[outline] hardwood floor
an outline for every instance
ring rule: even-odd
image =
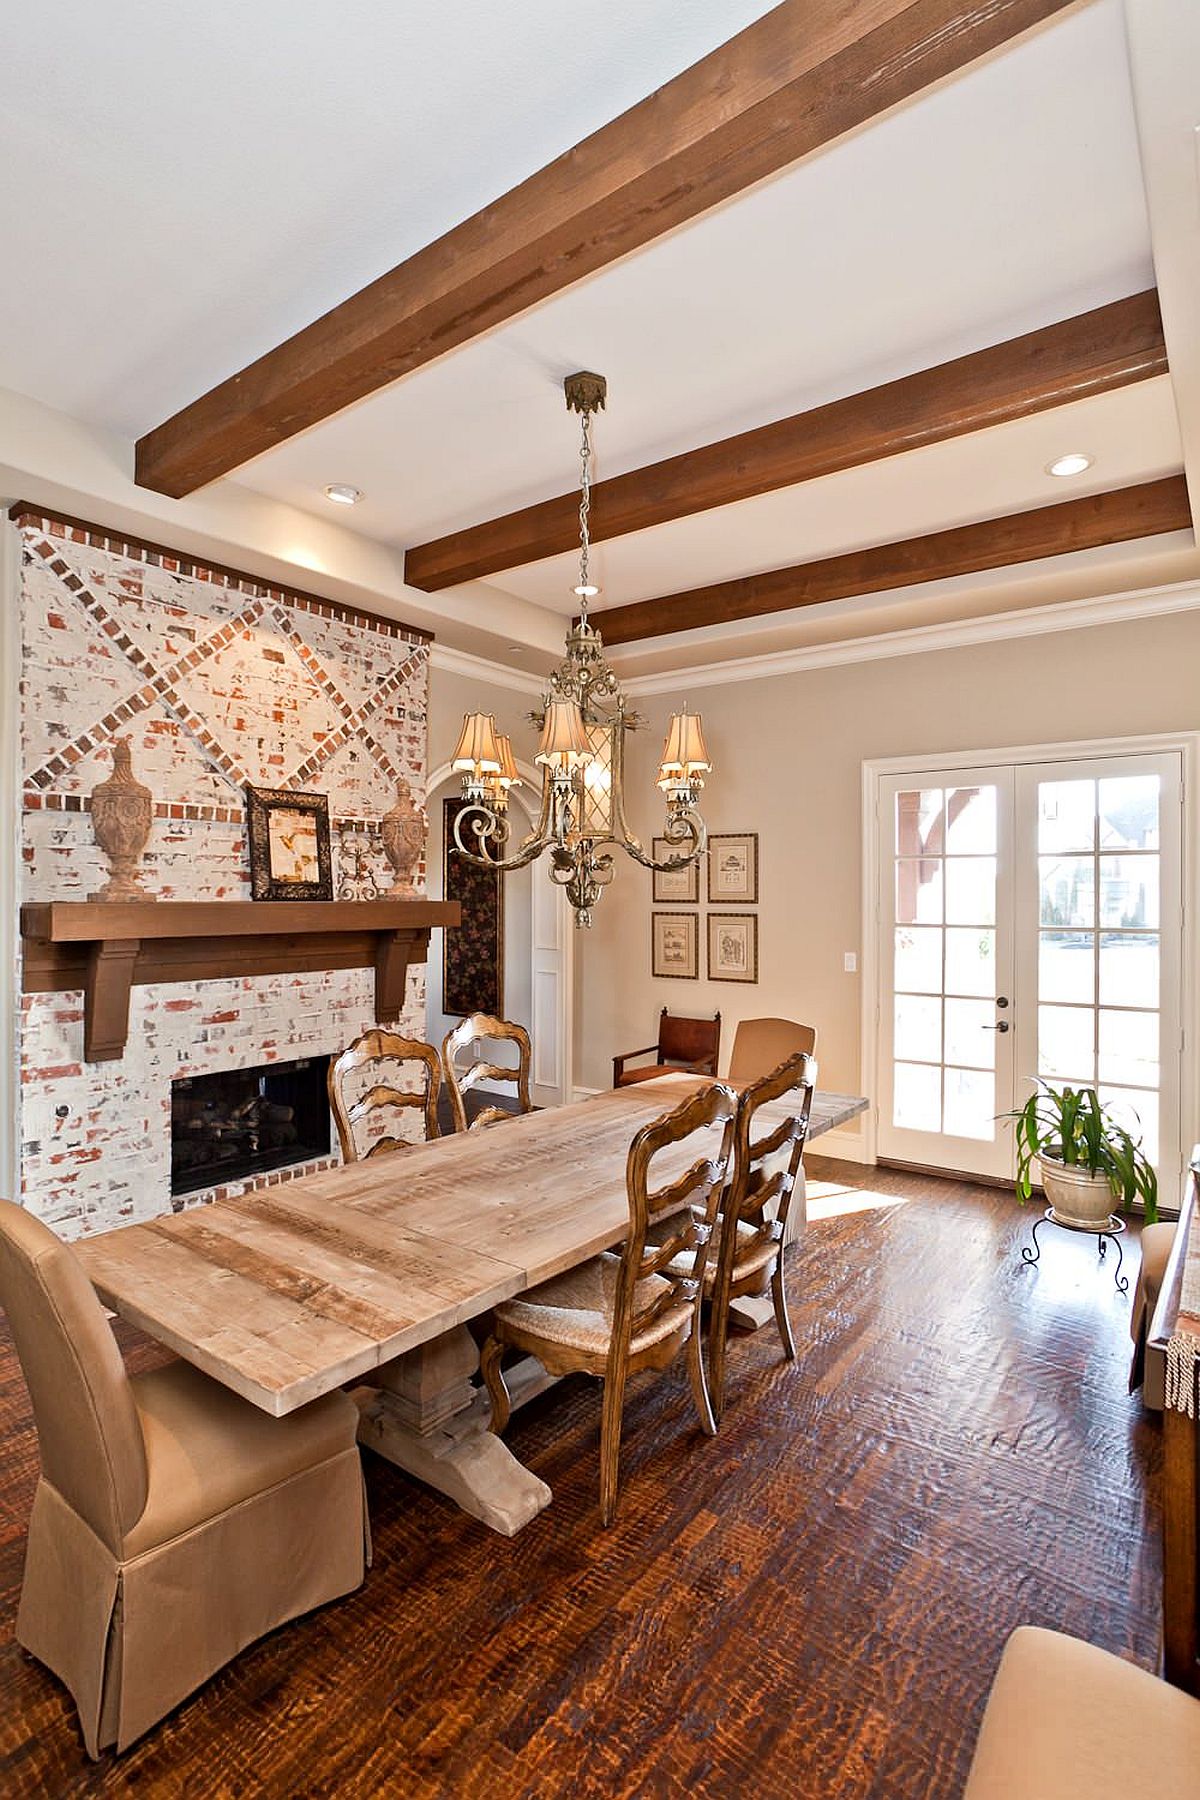
[[[683,1367],[634,1381],[627,1403],[620,1510],[614,1527],[601,1531],[597,1505],[599,1388],[577,1377],[515,1416],[508,1441],[554,1489],[555,1503],[513,1542],[496,1537],[386,1464],[366,1459],[376,1559],[362,1591],[256,1645],[124,1757],[88,1765],[65,1693],[11,1639],[37,1455],[26,1395],[6,1334],[0,1347],[0,1793],[5,1795],[398,1796],[400,1800],[722,1796],[903,1800],[948,1800],[960,1792],[988,1685],[1006,1635],[1020,1621],[1059,1626],[1154,1668],[1160,1633],[1159,1425],[1126,1396],[1129,1309],[1088,1240],[1046,1230],[1036,1271],[1018,1257],[1035,1215],[1001,1192],[919,1175],[852,1168],[810,1158],[810,1229],[788,1262],[799,1361],[784,1365],[773,1329],[730,1345],[726,1416],[715,1441],[699,1436]],[[158,1353],[121,1327],[135,1365]]]

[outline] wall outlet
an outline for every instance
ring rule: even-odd
[[[843,962],[844,972],[852,974],[857,973],[858,961],[856,952],[850,951],[844,953]]]

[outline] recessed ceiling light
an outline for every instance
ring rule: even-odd
[[[1065,454],[1046,465],[1046,472],[1053,477],[1067,477],[1079,474],[1089,468],[1094,460],[1091,455],[1081,452],[1074,452]]]
[[[354,486],[340,483],[334,483],[326,486],[324,492],[327,499],[336,504],[350,506],[354,505],[361,501],[364,497],[363,491]]]

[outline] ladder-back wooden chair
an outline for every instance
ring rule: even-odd
[[[740,1092],[732,1177],[725,1196],[705,1283],[712,1302],[709,1325],[709,1382],[715,1417],[719,1421],[723,1410],[730,1301],[745,1294],[770,1292],[785,1359],[795,1359],[795,1345],[787,1312],[783,1257],[789,1211],[801,1164],[818,1070],[813,1056],[800,1052]]]
[[[496,1106],[486,1106],[468,1123],[465,1101],[469,1090],[484,1080],[515,1085],[519,1113],[532,1111],[529,1089],[531,1044],[528,1032],[518,1024],[481,1013],[466,1017],[443,1039],[442,1062],[457,1133],[512,1118],[512,1112]],[[509,1041],[516,1044],[519,1058],[516,1066],[476,1061],[460,1069],[456,1060],[459,1053],[470,1045],[489,1041]]]
[[[345,1163],[349,1163],[406,1146],[406,1139],[390,1134],[363,1140],[374,1119],[383,1114],[419,1109],[424,1113],[424,1137],[427,1142],[439,1136],[437,1113],[441,1081],[441,1064],[437,1051],[428,1044],[374,1028],[364,1033],[328,1066],[328,1095]],[[419,1086],[409,1091],[394,1085],[394,1071],[414,1066],[421,1072]],[[354,1101],[347,1098],[354,1083],[365,1071],[370,1084]],[[379,1079],[391,1071],[393,1080]]]
[[[656,1078],[669,1072],[691,1072],[716,1077],[720,1042],[721,1016],[719,1011],[711,1018],[695,1018],[670,1014],[664,1006],[660,1015],[657,1043],[613,1057],[613,1086],[617,1088]],[[626,1063],[642,1055],[654,1055],[655,1063],[636,1069],[626,1069]]]
[[[500,1360],[509,1347],[533,1355],[555,1376],[582,1371],[603,1381],[600,1489],[601,1520],[606,1526],[615,1514],[624,1394],[629,1375],[646,1368],[665,1369],[686,1346],[692,1394],[703,1431],[710,1436],[715,1430],[702,1359],[700,1309],[709,1243],[731,1157],[736,1100],[724,1084],[712,1084],[636,1133],[625,1166],[630,1230],[619,1253],[606,1252],[496,1308],[492,1333],[481,1355],[481,1369],[492,1403],[492,1431],[503,1432],[511,1409]],[[649,1170],[656,1155],[682,1145],[697,1150],[699,1157],[664,1187],[651,1191]],[[667,1222],[661,1244],[646,1241],[651,1222]],[[675,1168],[688,1152],[675,1149],[670,1163]]]

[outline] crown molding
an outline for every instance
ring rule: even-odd
[[[1059,603],[851,639],[629,677],[618,674],[624,693],[647,695],[686,687],[691,689],[751,681],[850,664],[960,648],[1021,637],[1043,635],[1200,609],[1200,584],[1191,582],[1129,591],[1120,594]],[[435,664],[442,648],[435,643],[433,651]]]
[[[533,696],[541,696],[546,685],[545,678],[495,662],[435,641],[431,649],[431,668]]]

